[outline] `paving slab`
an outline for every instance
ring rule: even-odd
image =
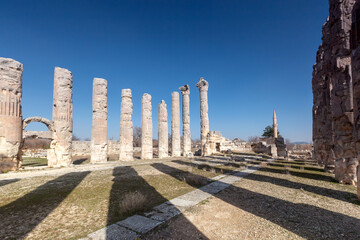
[[[127,228],[140,233],[145,233],[149,231],[159,225],[161,222],[142,216],[138,215],[134,215],[122,221],[117,222],[116,224]]]
[[[115,224],[111,224],[113,225],[108,226],[90,234],[86,237],[91,240],[124,240],[133,239],[139,236],[138,235],[138,234],[123,227]]]

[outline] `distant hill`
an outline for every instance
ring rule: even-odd
[[[310,144],[307,142],[291,142],[291,144],[301,145],[302,144]]]

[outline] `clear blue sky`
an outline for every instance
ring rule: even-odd
[[[154,137],[157,137],[157,118],[158,104],[163,98],[168,105],[170,130],[171,91],[177,91],[179,86],[189,84],[191,88],[190,102],[192,138],[199,138],[200,127],[199,94],[195,85],[202,76],[209,82],[209,107],[210,129],[220,131],[229,138],[239,137],[246,140],[248,136],[261,135],[265,126],[272,124],[272,110],[276,108],[280,133],[286,138],[296,141],[311,141],[312,127],[312,93],[311,88],[312,66],[315,62],[316,51],[321,41],[321,28],[328,14],[328,0],[226,0],[210,1],[186,0],[172,1],[168,0],[148,1],[133,0],[121,1],[21,1],[13,0],[0,2],[0,56],[12,58],[24,64],[22,105],[24,117],[41,116],[52,119],[53,72],[55,66],[66,68],[73,72],[74,134],[82,138],[90,137],[92,113],[92,83],[94,76],[108,79],[108,114],[109,138],[119,139],[121,88],[131,88],[133,92],[134,112],[133,116],[134,126],[141,126],[141,95],[146,92],[153,96],[153,111]],[[34,123],[28,129],[45,129]]]

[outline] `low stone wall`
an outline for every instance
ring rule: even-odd
[[[72,151],[73,156],[86,156],[91,154],[91,141],[73,141],[72,144]],[[119,154],[120,149],[120,145],[119,141],[111,140],[109,140],[108,143],[108,155],[114,155]]]

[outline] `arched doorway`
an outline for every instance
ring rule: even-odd
[[[23,166],[25,167],[42,166],[47,165],[47,149],[49,148],[50,144],[53,139],[53,133],[54,129],[52,121],[45,118],[39,117],[30,117],[23,120],[23,134],[22,151],[24,159],[23,160]],[[34,122],[38,122],[43,124],[47,127],[48,131],[29,131],[25,130],[28,125]]]

